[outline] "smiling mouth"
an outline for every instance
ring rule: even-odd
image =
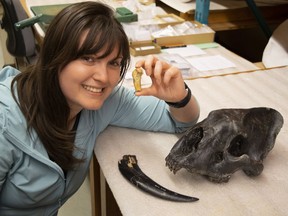
[[[103,88],[96,88],[91,86],[83,85],[84,86],[82,87],[88,91],[95,93],[101,93],[103,90]]]

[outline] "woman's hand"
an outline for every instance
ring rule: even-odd
[[[152,85],[148,88],[144,88],[140,91],[135,93],[135,95],[140,96],[144,96],[151,95],[163,100],[170,102],[176,102],[180,101],[187,95],[187,91],[185,90],[184,81],[181,72],[178,68],[171,65],[164,61],[159,60],[159,59],[152,55],[150,55],[145,59],[141,60],[136,63],[135,67],[141,67],[146,71],[146,75],[150,77],[152,81]]]
[[[183,78],[181,72],[178,68],[171,65],[164,61],[159,60],[154,55],[149,55],[146,59],[138,61],[135,66],[136,68],[141,67],[145,70],[146,74],[150,77],[152,81],[152,85],[147,88],[142,88],[142,90],[135,93],[136,96],[144,96],[151,95],[156,97],[167,102],[176,103],[183,100],[188,94],[187,90],[185,90],[185,86]],[[178,108],[170,107],[170,112],[173,117],[179,121],[184,122],[190,122],[198,120],[200,110],[196,98],[192,95],[190,101],[184,107]]]

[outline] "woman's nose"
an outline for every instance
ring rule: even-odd
[[[95,71],[93,75],[93,79],[96,80],[103,82],[107,82],[108,78],[109,78],[108,75],[108,70],[106,64],[105,65],[103,64],[98,64],[100,65],[95,66]]]

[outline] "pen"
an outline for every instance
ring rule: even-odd
[[[188,46],[184,44],[176,44],[174,45],[169,45],[161,46],[161,49],[177,48],[186,47]]]

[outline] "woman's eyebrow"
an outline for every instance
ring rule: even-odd
[[[121,56],[117,56],[113,58],[111,58],[111,61],[122,60],[124,58]]]

